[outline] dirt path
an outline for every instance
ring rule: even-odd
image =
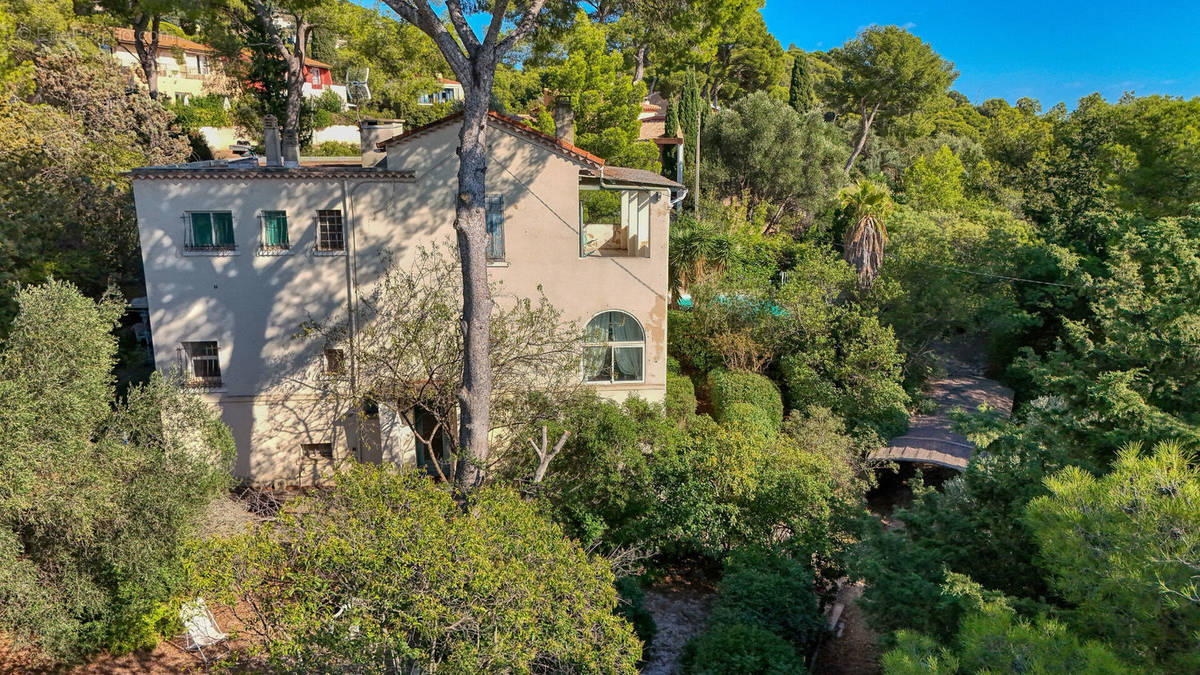
[[[703,631],[712,605],[713,595],[710,591],[691,588],[661,588],[645,590],[645,606],[656,622],[657,630],[649,657],[641,671],[643,675],[669,675],[679,672],[677,660],[683,647],[690,638]]]
[[[864,586],[860,583],[844,586],[838,596],[838,602],[844,606],[840,619],[842,628],[840,636],[835,632],[827,637],[817,652],[813,672],[822,675],[873,675],[880,672],[880,651],[878,645],[878,635],[868,627],[856,600],[862,595]]]

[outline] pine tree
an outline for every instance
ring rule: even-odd
[[[801,52],[795,52],[794,55],[789,94],[789,105],[799,113],[804,114],[811,110],[814,102],[814,90],[812,80],[805,65],[806,56]]]

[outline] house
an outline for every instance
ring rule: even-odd
[[[437,76],[437,82],[441,89],[432,93],[421,94],[418,99],[418,104],[426,106],[438,103],[449,103],[464,100],[464,91],[460,82]]]
[[[678,128],[666,129],[666,100],[656,92],[652,92],[642,102],[639,117],[641,124],[639,132],[639,141],[655,143],[659,151],[659,158],[665,174],[675,173],[676,180],[682,181],[684,161],[684,141]]]
[[[157,51],[155,55],[158,77],[158,90],[163,96],[181,103],[189,103],[192,97],[210,93],[216,89],[219,66],[215,52],[211,47],[181,37],[160,33]],[[102,45],[102,49],[111,54],[121,65],[132,68],[140,74],[141,68],[135,45],[134,30],[126,28],[113,28],[114,43]]]
[[[361,158],[300,160],[294,143],[279,152],[273,118],[263,128],[268,157],[142,168],[131,171],[157,370],[180,369],[231,428],[239,450],[235,473],[247,482],[281,485],[314,482],[335,463],[349,458],[376,463],[420,464],[425,460],[410,429],[417,421],[411,410],[395,410],[385,402],[355,410],[321,393],[324,368],[353,362],[353,354],[327,354],[323,345],[293,337],[305,320],[347,315],[372,291],[385,251],[401,266],[415,260],[419,247],[453,240],[459,122],[458,113],[400,134],[395,124],[363,124]],[[488,209],[494,247],[488,276],[516,298],[544,294],[569,320],[606,329],[581,362],[581,377],[605,397],[663,401],[666,386],[669,210],[678,184],[652,172],[615,167],[566,141],[492,112],[489,123]],[[620,209],[608,211],[593,206],[599,194],[616,195]]]
[[[347,90],[345,84],[333,84],[331,65],[306,57],[303,65],[305,81],[302,91],[304,98],[319,98],[327,91],[332,91],[340,98],[344,106],[347,101]]]

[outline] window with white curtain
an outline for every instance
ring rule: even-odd
[[[644,361],[645,337],[639,322],[631,315],[622,311],[613,310],[600,313],[588,323],[584,333],[583,368],[583,381],[595,383],[638,382],[644,380]]]

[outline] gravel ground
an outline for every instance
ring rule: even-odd
[[[679,672],[677,660],[684,645],[692,637],[702,631],[711,609],[713,594],[710,590],[702,590],[691,587],[679,588],[658,588],[645,591],[645,606],[656,622],[657,630],[649,657],[641,671],[643,675],[668,675]]]

